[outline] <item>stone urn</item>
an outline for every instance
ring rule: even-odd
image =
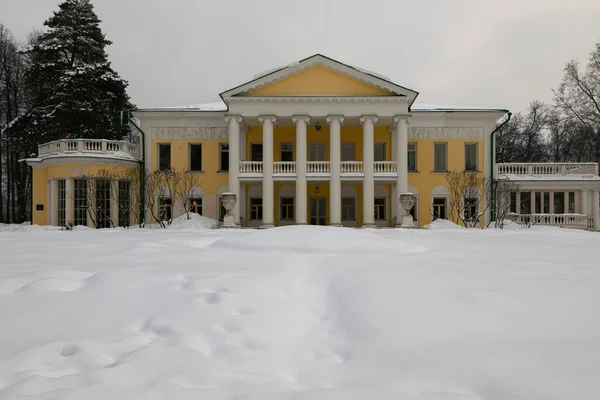
[[[414,228],[414,221],[410,212],[414,205],[416,201],[416,196],[412,193],[402,193],[399,199],[401,206],[405,212],[405,215],[401,217],[401,221],[400,228]]]
[[[237,228],[238,226],[236,225],[234,216],[232,213],[233,208],[234,208],[237,201],[237,197],[235,193],[228,193],[222,193],[221,200],[222,204],[226,211],[226,215],[225,215],[223,224],[222,225],[223,228]]]

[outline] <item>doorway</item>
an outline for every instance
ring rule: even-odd
[[[310,225],[325,225],[326,219],[326,197],[310,197]]]

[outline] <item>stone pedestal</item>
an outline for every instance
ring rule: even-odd
[[[222,204],[225,209],[227,213],[224,217],[224,222],[223,220],[222,228],[239,228],[239,225],[236,224],[235,218],[232,212],[234,208],[237,201],[237,197],[235,193],[224,193],[221,197]]]
[[[416,199],[415,195],[411,193],[401,193],[399,200],[403,210],[405,211],[405,215],[400,218],[400,223],[397,227],[410,229],[415,228],[413,218],[411,214],[410,216],[410,211],[413,207],[415,203]]]

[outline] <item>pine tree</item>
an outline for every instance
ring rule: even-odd
[[[19,131],[25,132],[40,143],[61,138],[92,138],[121,139],[125,137],[129,130],[128,124],[120,124],[120,110],[132,107],[126,92],[127,83],[112,69],[104,48],[112,43],[106,39],[100,28],[100,20],[95,13],[89,0],[66,0],[59,6],[59,10],[43,24],[48,28],[28,50],[30,65],[26,73],[27,85],[31,92],[32,105],[30,109],[19,122]]]

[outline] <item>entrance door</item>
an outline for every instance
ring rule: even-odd
[[[326,217],[326,197],[310,197],[310,225],[325,225]]]

